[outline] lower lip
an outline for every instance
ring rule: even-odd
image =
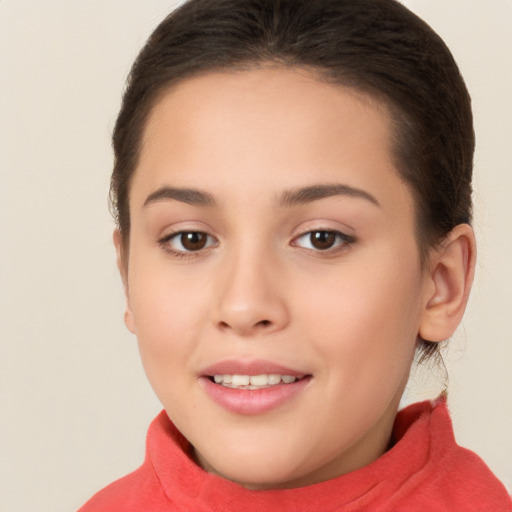
[[[289,384],[281,384],[265,388],[250,390],[229,388],[212,382],[209,378],[203,377],[201,381],[207,394],[213,401],[227,410],[234,413],[248,415],[253,415],[265,413],[278,407],[290,401],[303,391],[311,379],[311,377],[304,378]]]

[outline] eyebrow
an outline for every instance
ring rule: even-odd
[[[343,184],[320,184],[316,185],[300,188],[284,192],[280,198],[279,203],[282,206],[289,207],[307,203],[334,196],[346,196],[364,199],[380,207],[379,201],[371,194],[364,190]]]
[[[318,184],[314,185],[285,191],[280,197],[278,201],[279,206],[288,207],[305,204],[333,196],[346,196],[364,199],[380,207],[378,200],[371,194],[361,189],[342,184]],[[149,194],[144,203],[144,207],[157,202],[169,200],[179,201],[187,204],[201,206],[216,206],[217,203],[212,195],[206,192],[195,189],[164,186]]]
[[[173,200],[183,202],[191,205],[206,206],[215,206],[216,202],[213,196],[210,194],[199,190],[186,188],[179,188],[164,186],[153,192],[146,198],[143,206],[145,207],[153,203],[168,200]]]

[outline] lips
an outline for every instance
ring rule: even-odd
[[[283,384],[290,384],[303,377],[304,376],[297,377],[290,375],[284,375],[272,373],[272,374],[249,375],[229,374],[215,374],[212,380],[216,383],[229,388],[246,389],[260,389]]]
[[[307,387],[312,378],[310,374],[295,369],[289,368],[266,361],[224,361],[204,369],[201,373],[200,381],[207,395],[218,405],[230,412],[247,415],[262,414],[268,412],[296,399]]]
[[[307,374],[307,372],[284,366],[273,362],[262,360],[224,360],[209,366],[200,371],[200,374],[206,376],[213,376],[218,374],[245,375],[253,376],[265,374],[271,374],[290,375],[296,377]]]

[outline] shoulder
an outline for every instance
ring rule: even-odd
[[[166,498],[156,476],[149,465],[145,463],[137,470],[107,486],[96,494],[80,508],[78,512],[144,512],[160,512],[162,503]]]
[[[504,486],[492,472],[483,460],[476,454],[470,450],[454,444],[451,448],[446,450],[433,467],[434,471],[429,475],[434,481],[437,491],[447,504],[459,504],[463,503],[467,512],[476,511],[512,512],[512,502]]]
[[[146,442],[146,455],[144,463],[135,471],[112,483],[97,493],[80,508],[78,512],[165,512],[172,504],[167,496],[154,466],[155,453],[159,455],[163,452],[169,456],[169,446],[173,446],[172,439],[169,434],[170,422],[163,410],[153,421],[149,427]],[[166,462],[170,461],[171,457],[167,457]]]
[[[423,510],[426,505],[438,511],[456,512],[460,511],[469,512],[512,512],[512,502],[505,488],[478,455],[471,451],[458,445],[455,440],[451,421],[445,399],[433,404],[428,421],[428,427],[425,435],[430,445],[428,459],[423,467],[415,476],[414,489],[409,496],[415,504],[417,510]]]
[[[421,484],[416,487],[413,499],[422,505],[428,504],[434,506],[436,510],[454,512],[458,511],[471,512],[512,512],[512,502],[505,488],[485,464],[474,452],[455,445],[448,453],[436,460],[431,461],[423,476]]]

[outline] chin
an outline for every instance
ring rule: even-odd
[[[283,456],[281,461],[275,454],[261,453],[261,450],[258,456],[248,456],[246,453],[242,458],[236,454],[219,457],[220,461],[214,456],[207,459],[196,451],[196,459],[205,470],[236,483],[248,489],[255,490],[266,490],[295,487],[293,482],[299,480],[303,475],[298,475],[297,464],[293,464],[289,457]]]

